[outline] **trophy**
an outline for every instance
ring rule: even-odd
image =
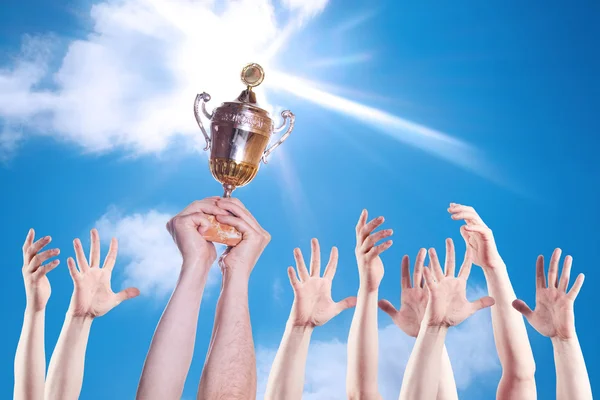
[[[283,119],[280,126],[276,127],[268,112],[257,105],[256,96],[252,89],[263,82],[265,74],[261,66],[254,62],[245,66],[241,73],[241,80],[246,86],[236,100],[223,103],[209,113],[206,109],[206,104],[212,97],[207,93],[197,94],[194,104],[195,117],[206,141],[205,151],[210,149],[209,168],[214,178],[223,185],[224,192],[223,197],[228,198],[236,188],[246,185],[256,176],[262,160],[266,165],[268,156],[287,139],[294,127],[295,115],[287,109],[281,113]],[[241,241],[241,233],[232,227],[218,222],[213,216],[208,216],[212,226],[202,234],[205,239],[214,242],[234,246]],[[288,126],[282,136],[274,143],[267,148],[274,133],[282,132],[286,126]],[[204,127],[200,113],[210,120],[210,136]]]

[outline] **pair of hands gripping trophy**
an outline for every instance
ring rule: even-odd
[[[51,294],[51,288],[47,273],[59,265],[58,259],[42,264],[61,253],[58,248],[42,251],[51,241],[51,236],[46,236],[34,242],[35,232],[31,229],[26,238],[23,248],[23,266],[22,270],[26,295],[26,307],[23,327],[15,358],[15,399],[57,399],[78,399],[82,387],[85,353],[92,321],[97,317],[104,315],[121,302],[139,295],[139,291],[131,287],[117,293],[112,292],[110,281],[117,254],[117,240],[113,239],[107,256],[102,267],[100,267],[100,240],[97,230],[91,230],[91,248],[88,263],[80,239],[75,239],[74,246],[77,263],[70,257],[67,263],[74,285],[74,289],[61,333],[51,358],[47,378],[45,378],[44,324],[45,310]]]

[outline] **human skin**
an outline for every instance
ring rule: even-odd
[[[307,268],[299,248],[294,249],[294,255],[298,276],[292,266],[288,267],[288,274],[294,294],[294,299],[283,337],[270,372],[266,390],[265,400],[277,400],[281,399],[292,400],[302,398],[306,361],[311,336],[315,327],[323,325],[343,311],[356,305],[356,297],[349,297],[339,302],[335,302],[332,298],[331,293],[332,282],[336,272],[338,261],[338,252],[336,247],[332,248],[329,260],[322,277],[320,276],[321,264],[319,243],[317,239],[311,239],[311,249],[310,272]]]
[[[227,215],[226,211],[217,206],[217,197],[211,197],[192,203],[169,221],[166,226],[182,256],[182,265],[177,283],[155,331],[144,365],[137,392],[137,398],[141,400],[159,400],[180,399],[183,391],[185,382],[192,360],[198,320],[202,298],[210,268],[216,259],[216,250],[214,245],[204,239],[202,233],[211,226],[208,215]]]
[[[381,244],[377,245],[378,242],[391,236],[393,232],[389,229],[372,232],[384,222],[384,217],[379,217],[367,223],[368,213],[364,209],[356,226],[356,244],[355,253],[358,265],[360,285],[358,291],[356,307],[349,334],[348,343],[348,361],[346,383],[347,394],[349,399],[381,399],[378,389],[377,379],[378,367],[378,326],[377,319],[379,286],[384,274],[384,269],[380,254],[392,246],[392,240],[387,240]]]
[[[22,249],[23,253],[23,261],[22,272],[26,296],[26,305],[21,333],[16,352],[14,364],[14,400],[40,400],[44,398],[45,375],[46,362],[45,358],[44,337],[45,309],[51,294],[50,284],[46,274],[58,266],[60,260],[54,260],[44,265],[41,265],[51,258],[56,256],[61,252],[58,248],[42,251],[51,241],[51,236],[46,236],[34,242],[35,236],[34,230],[30,228]]]
[[[491,310],[493,330],[496,347],[502,368],[502,376],[497,389],[497,399],[526,400],[533,400],[537,398],[535,379],[535,363],[523,317],[512,307],[512,303],[516,298],[508,273],[507,268],[498,251],[492,231],[472,207],[451,203],[448,209],[452,219],[464,221],[465,225],[461,226],[460,231],[472,255],[474,263],[482,268],[485,276],[489,295],[495,299],[496,303]]]
[[[430,268],[425,267],[423,271],[425,280],[425,284],[429,292],[428,300],[415,345],[410,357],[404,375],[399,400],[431,400],[436,399],[438,392],[438,384],[441,378],[441,361],[443,353],[445,338],[449,327],[456,326],[479,310],[494,305],[494,299],[487,296],[470,303],[466,297],[467,280],[471,269],[471,262],[468,257],[455,278],[453,269],[446,269],[446,273],[443,272],[434,249],[429,249]]]
[[[104,315],[122,302],[140,295],[137,288],[127,288],[115,294],[111,288],[111,276],[116,260],[118,248],[118,243],[116,239],[112,238],[109,250],[102,267],[100,267],[100,239],[97,229],[91,229],[91,247],[88,264],[80,239],[74,239],[74,247],[77,261],[78,269],[73,258],[69,258],[67,263],[74,285],[74,290],[61,332],[50,362],[46,383],[45,398],[49,400],[59,399],[64,400],[78,399],[82,388],[86,348],[92,323],[96,318]]]
[[[401,306],[398,310],[387,300],[379,301],[379,307],[391,317],[394,322],[403,332],[412,337],[417,337],[426,308],[428,297],[428,292],[424,284],[422,277],[426,254],[426,249],[422,248],[417,254],[413,274],[414,280],[411,284],[410,267],[410,261],[407,255],[403,256],[401,267],[401,297],[400,302]],[[451,364],[447,351],[444,345],[441,362],[441,377],[437,394],[437,400],[453,400],[458,399],[457,391]],[[455,265],[455,256],[454,245],[451,239],[446,239],[445,275],[454,275]],[[465,263],[469,261],[465,253]]]
[[[248,303],[248,285],[251,272],[271,238],[268,232],[262,228],[258,222],[240,201],[234,198],[218,199],[217,206],[228,212],[228,215],[216,215],[217,222],[235,227],[242,235],[242,241],[234,247],[227,248],[219,262],[223,276],[221,291],[217,304],[215,319],[211,341],[198,389],[197,398],[201,400],[226,399],[231,400],[256,399],[256,363]]]
[[[584,274],[579,274],[569,292],[568,290],[571,268],[573,259],[570,255],[565,258],[560,279],[558,277],[559,263],[562,251],[556,248],[550,260],[547,282],[544,270],[544,258],[540,255],[537,260],[536,267],[536,305],[535,310],[531,310],[527,304],[521,300],[514,300],[513,305],[516,310],[523,314],[530,324],[542,335],[550,338],[553,346],[556,372],[556,386],[557,400],[592,400],[591,386],[582,351],[576,334],[574,312],[574,302],[583,284]]]

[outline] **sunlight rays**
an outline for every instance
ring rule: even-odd
[[[388,113],[380,110],[330,93],[320,88],[313,82],[301,79],[290,75],[275,71],[271,71],[270,78],[270,86],[277,89],[286,91],[296,96],[310,101],[323,107],[340,113],[346,116],[364,123],[400,142],[408,144],[467,169],[480,174],[486,170],[483,158],[474,147],[447,134]]]

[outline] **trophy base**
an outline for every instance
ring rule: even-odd
[[[227,246],[234,246],[240,243],[242,239],[241,233],[231,226],[224,224],[219,223],[213,215],[207,215],[207,219],[210,221],[211,225],[209,228],[204,231],[202,235],[204,239],[211,242],[223,244]]]

